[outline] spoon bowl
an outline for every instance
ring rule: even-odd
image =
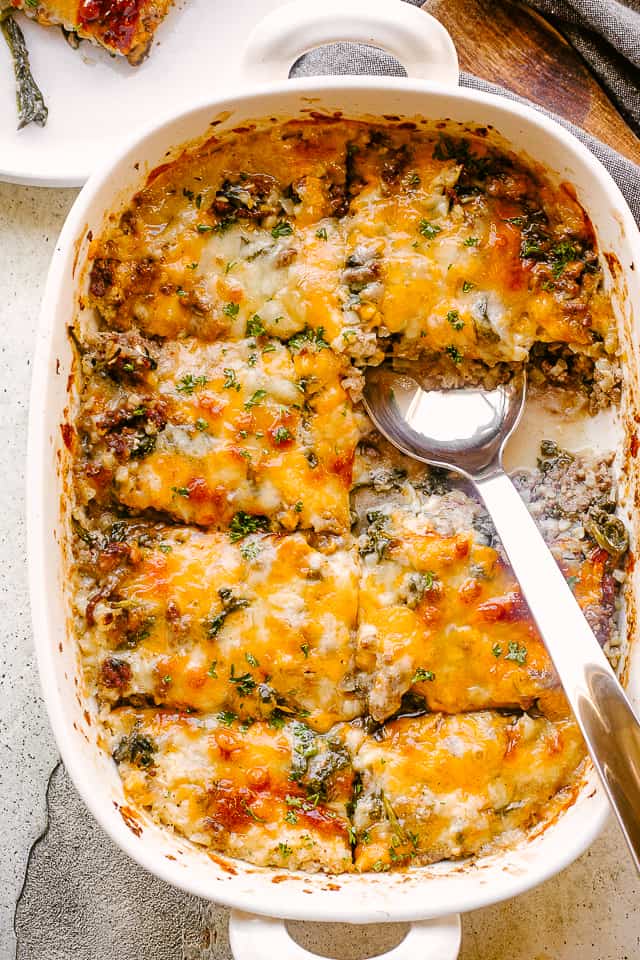
[[[500,457],[505,444],[521,418],[526,396],[526,374],[524,370],[516,372],[509,381],[489,390],[478,387],[424,390],[416,378],[403,370],[385,364],[367,369],[363,399],[366,410],[381,433],[402,452],[425,463],[454,470],[470,478],[480,474]]]

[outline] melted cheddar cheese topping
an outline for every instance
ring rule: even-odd
[[[132,65],[138,65],[148,53],[156,29],[171,7],[173,0],[10,0],[11,6],[24,12],[44,25],[61,26],[82,39],[88,39],[104,47],[112,54],[125,55]]]
[[[210,141],[159,169],[90,248],[89,287],[72,331],[79,357],[79,401],[74,423],[63,433],[73,459],[74,611],[87,688],[97,699],[104,733],[131,802],[199,845],[264,866],[335,872],[394,869],[483,852],[493,843],[516,842],[524,830],[566,805],[580,776],[585,751],[550,661],[487,514],[461,481],[405,458],[375,433],[360,404],[363,366],[391,355],[416,357],[440,380],[528,360],[538,377],[614,400],[616,344],[590,223],[572,193],[479,134],[451,137],[414,126],[315,121],[240,131]],[[516,479],[586,615],[603,644],[612,637],[616,587],[626,534],[612,514],[615,495],[609,460],[594,463],[545,443],[537,469]]]

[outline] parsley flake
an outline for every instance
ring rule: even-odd
[[[412,679],[412,683],[431,681],[435,680],[435,675],[432,671],[421,668],[417,668]]]
[[[420,234],[427,239],[432,239],[443,230],[441,227],[423,218],[420,220],[418,228]]]
[[[244,404],[245,409],[250,409],[255,406],[260,404],[267,395],[267,391],[263,389],[257,389],[253,394]]]
[[[517,642],[511,640],[508,645],[508,652],[505,656],[505,660],[510,660],[522,665],[526,662],[527,654],[527,648],[524,646],[519,646]]]
[[[458,310],[452,310],[447,313],[446,318],[454,330],[458,331],[463,329],[465,325],[464,321],[460,318]]]
[[[187,374],[177,383],[176,387],[177,391],[189,395],[193,394],[196,387],[205,386],[208,382],[206,376],[200,375],[195,377],[191,374]]]
[[[293,228],[288,222],[284,221],[280,221],[271,229],[271,234],[274,239],[279,239],[279,238],[291,235],[293,232]]]

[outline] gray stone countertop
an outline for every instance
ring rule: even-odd
[[[32,353],[41,292],[58,231],[76,192],[0,185],[0,381],[2,388],[0,403],[0,588],[2,601],[0,671],[0,960],[195,960],[230,960],[225,910],[186,895],[145,874],[112,844],[84,809],[58,760],[40,695],[33,654],[26,581],[24,483],[27,415]],[[583,857],[557,877],[518,899],[464,916],[461,960],[637,960],[640,956],[639,885],[616,827],[610,822],[603,835]],[[342,960],[359,960],[379,953],[400,939],[404,929],[337,927],[331,925],[291,924],[296,937],[307,949]]]

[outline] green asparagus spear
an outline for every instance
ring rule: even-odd
[[[22,30],[7,10],[0,12],[0,27],[3,33],[13,58],[16,83],[16,99],[18,111],[18,130],[33,122],[43,126],[47,123],[48,110],[42,94],[31,73],[28,53]]]

